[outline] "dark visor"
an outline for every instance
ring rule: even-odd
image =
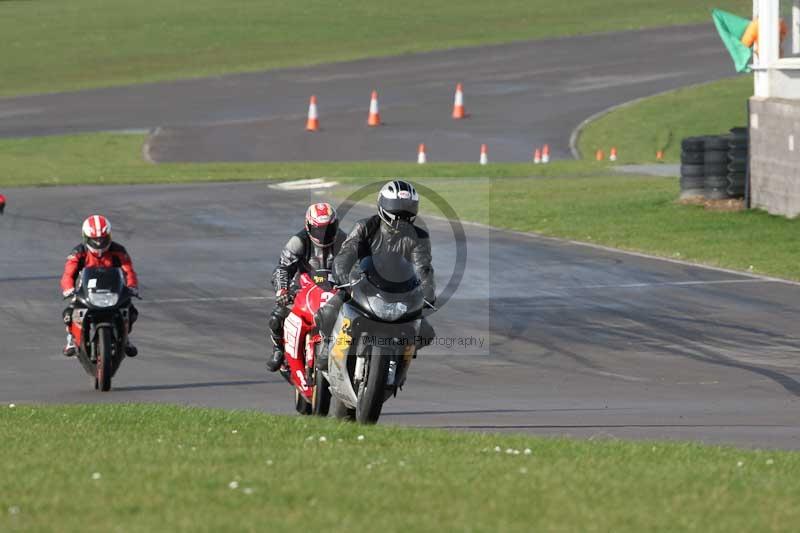
[[[94,249],[102,250],[108,248],[111,242],[111,236],[104,236],[106,237],[94,238],[87,238],[86,245]]]
[[[337,232],[338,225],[334,223],[325,226],[317,227],[308,224],[308,231],[310,238],[320,244],[327,245],[333,243]]]

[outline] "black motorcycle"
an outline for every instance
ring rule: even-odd
[[[130,321],[131,293],[126,286],[124,274],[120,268],[84,268],[79,275],[73,300],[74,308],[70,326],[70,330],[78,348],[77,356],[83,367],[90,376],[94,377],[95,389],[108,392],[111,387],[111,381],[125,356],[125,350]]]
[[[359,265],[362,275],[358,280],[341,287],[350,289],[351,298],[343,304],[329,336],[327,371],[322,373],[329,383],[334,400],[334,416],[369,424],[377,423],[384,402],[396,394],[405,382],[409,366],[416,353],[423,309],[426,305],[419,280],[410,262],[395,253],[363,258]]]

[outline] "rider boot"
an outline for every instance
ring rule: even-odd
[[[63,350],[63,355],[66,357],[72,357],[76,355],[77,351],[77,347],[74,341],[73,336],[68,332],[66,336],[67,341],[66,345]]]
[[[280,369],[284,361],[284,344],[283,337],[273,334],[271,336],[273,347],[272,353],[269,357],[266,364],[267,368],[270,372],[275,372]]]
[[[130,341],[130,339],[127,339],[125,348],[124,348],[126,356],[129,357],[136,357],[138,354],[138,350],[135,345],[133,345]]]
[[[129,310],[129,316],[128,335],[126,339],[126,345],[124,349],[125,353],[127,357],[135,357],[138,355],[138,351],[137,347],[130,342],[130,338],[129,336],[135,323],[138,318],[139,314],[137,309],[132,305],[130,305]]]

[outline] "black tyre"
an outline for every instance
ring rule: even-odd
[[[728,174],[728,179],[729,183],[734,184],[744,184],[746,181],[746,174],[743,172],[732,172]]]
[[[731,139],[729,136],[725,135],[726,136],[706,136],[704,139],[704,148],[707,154],[710,151],[726,151],[728,150]]]
[[[728,187],[729,183],[727,176],[713,176],[709,177],[706,177],[704,184],[706,189],[724,188]]]
[[[704,154],[704,164],[707,165],[714,164],[727,163],[729,159],[728,158],[728,151],[726,146],[726,150],[722,151],[715,150],[713,151],[706,151]]]
[[[704,195],[706,199],[715,200],[730,198],[727,190],[729,183],[727,177],[722,177],[715,176],[706,178]]]
[[[681,178],[680,183],[680,187],[681,191],[690,190],[700,190],[704,189],[705,185],[705,178],[688,178]]]
[[[704,152],[685,152],[685,151],[681,153],[681,163],[684,164],[696,165],[700,165],[704,164]]]
[[[311,408],[311,404],[306,401],[299,392],[295,388],[295,408],[297,412],[301,415],[310,415],[312,410]]]
[[[728,194],[727,189],[710,189],[706,188],[705,191],[704,197],[709,200],[718,200],[729,199],[730,195]]]
[[[363,424],[375,424],[378,420],[382,410],[382,406],[384,402],[386,386],[391,358],[389,351],[374,348],[366,363],[366,379],[359,385],[358,396],[358,403],[356,409],[356,421]]]
[[[729,130],[730,133],[732,137],[745,137],[745,138],[749,136],[749,131],[747,127],[734,127]]]
[[[319,370],[315,370],[315,384],[312,397],[311,410],[311,414],[318,416],[327,416],[330,408],[331,398],[330,385]]]
[[[700,164],[696,165],[683,164],[680,169],[680,173],[682,177],[701,177],[705,176],[705,170],[704,165]]]
[[[729,187],[726,191],[728,198],[743,198],[745,194],[745,187]]]
[[[727,163],[723,164],[704,165],[704,174],[706,177],[713,176],[727,176],[728,172],[728,167]]]
[[[334,397],[332,400],[333,406],[333,416],[338,419],[343,420],[354,421],[355,419],[356,410],[348,407],[340,400]]]
[[[97,384],[100,391],[106,392],[111,389],[111,381],[113,372],[112,349],[112,341],[110,327],[101,327],[97,332],[97,337],[95,342],[96,358],[96,374]]]
[[[745,173],[747,167],[746,162],[734,162],[729,164],[727,168],[729,173]]]
[[[731,151],[728,155],[729,162],[742,163],[746,163],[748,158],[747,152]]]
[[[704,137],[688,137],[683,139],[681,143],[681,148],[683,152],[703,152],[705,149],[705,142]]]
[[[730,151],[740,151],[745,153],[749,150],[749,146],[748,142],[744,141],[731,141],[728,147]]]

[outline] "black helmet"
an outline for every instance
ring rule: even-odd
[[[382,221],[392,228],[397,228],[401,220],[413,222],[418,213],[419,201],[419,197],[417,192],[411,183],[401,180],[396,180],[386,183],[380,190],[377,203],[378,209],[378,214]]]

